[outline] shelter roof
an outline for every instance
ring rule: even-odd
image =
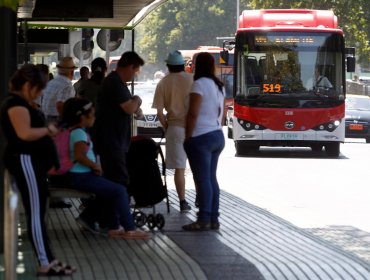
[[[36,17],[34,14],[35,7],[43,1],[38,2],[38,0],[25,0],[20,2],[17,14],[19,20],[27,20],[28,24],[38,26],[75,27],[108,28],[106,29],[134,29],[136,25],[140,23],[149,13],[168,0],[129,0],[93,1],[79,0],[71,1],[65,0],[63,5],[71,5],[73,8],[73,2],[85,3],[87,5],[100,2],[100,4],[112,2],[111,6],[113,7],[113,13],[112,17],[107,17],[93,16],[86,18],[75,17],[73,18],[58,17],[53,16],[49,18],[48,16]],[[58,13],[58,6],[54,6],[51,12]],[[52,5],[56,5],[56,1],[47,0],[55,4]]]

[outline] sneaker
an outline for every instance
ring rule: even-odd
[[[182,200],[184,201],[180,201],[180,211],[183,212],[189,212],[191,210],[191,206],[188,204],[186,200]]]
[[[75,219],[77,223],[78,223],[80,227],[94,234],[100,234],[100,232],[96,227],[95,223],[90,223],[84,219],[80,216]]]
[[[99,227],[98,230],[100,235],[104,237],[108,237],[109,235],[109,228],[103,228]]]
[[[198,195],[196,195],[195,202],[194,203],[196,208],[199,208],[199,199]]]
[[[220,226],[220,223],[218,222],[211,222],[210,228],[213,230],[219,230]]]
[[[211,225],[212,224],[203,222],[197,221],[183,226],[182,225],[183,230],[188,231],[209,231],[211,229]]]

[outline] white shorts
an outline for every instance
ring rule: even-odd
[[[185,137],[185,128],[177,126],[168,126],[165,134],[166,142],[165,144],[166,148],[166,157],[165,155],[166,168],[171,169],[186,169],[186,163],[187,157],[183,145]]]

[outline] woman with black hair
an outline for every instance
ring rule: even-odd
[[[107,219],[104,223],[108,228],[108,236],[126,239],[150,239],[150,234],[136,229],[133,217],[130,211],[129,198],[125,186],[109,180],[102,176],[102,170],[96,159],[93,149],[93,144],[90,139],[87,129],[93,126],[95,119],[95,110],[92,102],[84,99],[76,98],[71,98],[66,101],[63,107],[61,122],[70,130],[70,147],[71,159],[74,163],[68,174],[74,188],[78,190],[94,193],[99,201],[102,201],[101,209]],[[90,214],[89,209],[77,217],[77,222],[83,227],[92,232],[98,233],[94,227],[94,224],[98,217],[94,217]]]
[[[191,231],[218,230],[220,225],[218,220],[219,214],[219,196],[220,192],[216,174],[218,161],[220,155],[225,145],[224,135],[222,130],[225,90],[223,84],[215,75],[215,62],[213,57],[210,53],[202,52],[197,55],[195,67],[194,82],[191,89],[190,94],[189,106],[186,119],[185,137],[184,148],[187,154],[190,166],[193,173],[194,180],[197,185],[197,193],[199,201],[199,210],[197,222],[182,226],[184,230]]]
[[[14,177],[18,188],[21,194],[27,219],[28,232],[39,263],[38,276],[71,275],[76,269],[66,265],[55,259],[49,246],[45,221],[45,213],[48,193],[47,182],[47,171],[53,167],[59,167],[58,159],[53,141],[50,136],[54,136],[59,132],[55,125],[51,124],[45,125],[45,118],[41,111],[33,107],[33,103],[40,95],[47,82],[46,76],[35,65],[27,64],[15,72],[10,79],[9,86],[9,95],[4,101],[1,108],[0,115],[2,130],[7,141],[3,159],[5,167],[9,170],[10,174]]]

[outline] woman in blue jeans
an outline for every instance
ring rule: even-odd
[[[95,117],[95,111],[93,105],[90,101],[78,98],[71,98],[66,101],[63,107],[62,119],[62,123],[71,130],[70,135],[70,148],[71,158],[75,163],[68,173],[70,179],[74,188],[83,191],[94,193],[101,204],[99,210],[108,214],[105,223],[109,227],[108,234],[111,237],[115,237],[125,239],[147,239],[151,236],[145,232],[136,229],[133,217],[130,211],[128,194],[125,186],[109,180],[102,176],[102,170],[100,166],[97,162],[93,150],[93,144],[86,130],[94,125]],[[77,220],[80,224],[89,229],[91,228],[90,224],[83,215],[83,212]]]
[[[189,106],[186,121],[186,132],[184,146],[195,181],[198,187],[199,211],[197,221],[183,226],[184,230],[191,231],[218,230],[220,226],[218,218],[219,216],[219,196],[220,192],[216,174],[218,161],[220,155],[225,145],[224,136],[222,130],[222,121],[223,116],[225,91],[222,82],[215,75],[215,64],[213,56],[210,53],[204,52],[198,54],[196,59],[194,79],[190,95]]]

